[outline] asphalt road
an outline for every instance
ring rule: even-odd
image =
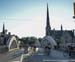
[[[31,56],[27,58],[23,59],[23,62],[75,62],[75,61],[70,61],[71,60],[70,57],[69,57],[67,53],[65,57],[63,54],[63,52],[55,50],[51,50],[50,55],[48,55],[44,54],[44,53],[43,49],[41,52],[41,48],[40,50]],[[72,58],[72,60],[73,60],[73,59]],[[69,60],[69,59],[70,59],[70,60]]]

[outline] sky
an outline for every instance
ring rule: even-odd
[[[47,3],[48,3],[49,10],[49,14],[50,20],[51,29],[55,29],[54,28],[57,30],[60,30],[61,23],[63,25],[63,29],[66,30],[71,30],[75,29],[75,23],[73,17],[74,13],[73,15],[73,4],[74,0],[0,0],[0,31],[2,31],[3,22],[5,24],[5,28],[9,31],[7,32],[11,32],[11,33],[19,36],[20,37],[25,37],[30,36],[41,37],[45,36],[46,21],[46,17]]]

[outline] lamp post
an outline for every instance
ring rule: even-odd
[[[75,0],[74,1],[73,5],[74,13],[73,19],[75,19]],[[74,29],[73,31],[72,41],[72,43],[75,36]]]
[[[73,19],[75,19],[75,0],[74,1],[73,5],[74,13]]]

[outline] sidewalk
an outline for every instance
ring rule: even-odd
[[[10,62],[16,60],[16,61],[20,59],[22,51],[19,49],[20,50],[11,51],[6,53],[0,54],[0,62]]]

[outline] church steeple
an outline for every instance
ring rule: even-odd
[[[63,27],[61,23],[61,32],[63,29]]]
[[[5,24],[3,22],[3,28],[2,33],[5,34]]]
[[[49,18],[49,14],[48,3],[47,4],[47,26],[49,26],[51,30],[50,23]]]
[[[47,17],[46,22],[47,20],[46,25],[46,36],[49,35],[50,35],[51,27],[50,26],[49,15],[48,2],[47,4]]]
[[[63,36],[63,27],[61,23],[61,36]]]

